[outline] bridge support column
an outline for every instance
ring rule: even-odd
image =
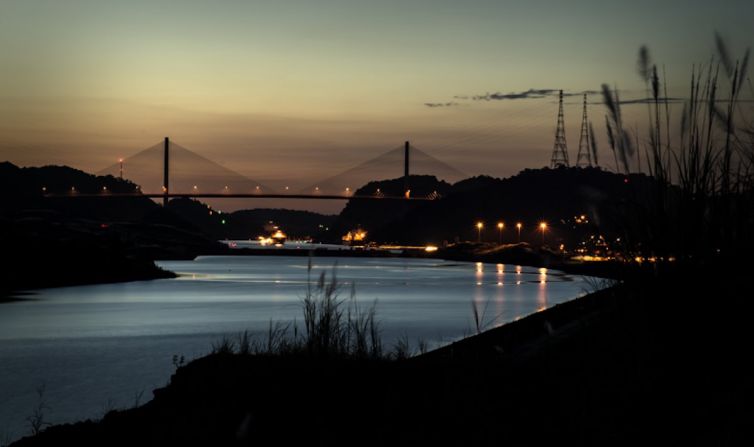
[[[410,192],[409,177],[410,173],[409,169],[410,153],[409,155],[410,145],[409,141],[406,141],[404,147],[404,194],[406,198],[409,198]]]
[[[163,207],[167,207],[169,198],[168,199],[169,189],[169,138],[165,136],[164,141],[164,166],[163,189],[163,193],[164,195],[163,200]]]

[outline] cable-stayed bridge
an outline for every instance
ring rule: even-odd
[[[98,175],[110,175],[130,180],[136,185],[133,192],[91,191],[78,191],[74,188],[64,191],[47,191],[48,197],[104,197],[143,196],[157,199],[162,198],[165,205],[170,198],[261,198],[284,199],[354,200],[433,200],[440,196],[434,191],[422,196],[411,192],[411,175],[433,175],[440,179],[453,182],[466,177],[464,173],[406,142],[402,145],[348,169],[314,183],[303,189],[285,187],[277,189],[243,175],[172,141],[166,137],[162,142],[149,147],[100,171]],[[394,179],[403,177],[403,189],[400,194],[391,194],[379,190],[358,192],[359,187],[371,181],[385,179]]]

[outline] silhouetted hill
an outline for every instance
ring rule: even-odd
[[[365,200],[351,200],[332,224],[326,237],[329,241],[340,242],[342,236],[351,230],[360,227],[370,232],[368,239],[386,243],[388,240],[372,237],[372,232],[378,232],[387,226],[402,219],[410,213],[419,215],[436,203],[427,201]],[[441,197],[451,189],[451,185],[432,176],[415,176],[410,176],[409,183],[412,197],[426,197],[434,193]],[[388,180],[374,181],[356,190],[355,195],[369,195],[382,194],[386,196],[402,196],[404,192],[404,182],[403,178]]]
[[[132,193],[137,191],[137,186],[129,181],[109,176],[96,176],[65,166],[50,166],[21,168],[4,161],[0,166],[0,215],[11,217],[15,213],[37,210],[51,211],[64,218],[90,219],[105,222],[133,222],[171,225],[190,230],[190,225],[172,213],[167,212],[151,199],[144,197],[107,197],[113,194]],[[63,194],[70,197],[58,198],[44,197],[45,193],[52,194]],[[103,197],[75,197],[84,194],[98,194]]]
[[[137,185],[109,176],[94,176],[69,167],[51,166],[36,168],[20,168],[10,163],[0,163],[0,243],[9,266],[0,273],[0,290],[152,278],[169,275],[155,267],[153,260],[165,258],[193,258],[196,254],[223,250],[222,246],[207,238],[182,219],[145,197],[105,197],[111,194],[135,191]],[[44,197],[45,192],[71,195],[100,194],[104,197],[78,197],[55,198]]]
[[[423,193],[435,188],[442,193],[442,199],[426,202],[407,203],[387,201],[376,206],[371,202],[351,201],[333,226],[334,231],[342,231],[359,224],[368,231],[370,240],[385,243],[424,244],[471,240],[476,241],[478,236],[476,222],[483,222],[482,241],[497,241],[499,236],[496,224],[504,221],[503,242],[517,242],[516,222],[522,222],[521,241],[540,244],[542,232],[538,231],[538,222],[545,221],[548,225],[546,241],[549,245],[570,242],[592,231],[618,238],[626,222],[622,221],[634,204],[646,201],[650,179],[640,174],[628,177],[594,168],[568,168],[550,169],[525,169],[514,177],[499,179],[483,176],[463,180],[451,186],[427,180]],[[401,190],[402,179],[373,183],[362,189],[391,188]],[[590,224],[574,228],[574,216],[587,215]]]
[[[283,209],[259,209],[241,210],[229,213],[221,213],[201,202],[189,199],[177,199],[169,201],[168,209],[185,220],[190,222],[204,233],[215,240],[226,239],[254,239],[259,235],[267,233],[265,227],[270,221],[279,226],[290,238],[318,237],[335,220],[336,216],[324,215],[313,212]]]

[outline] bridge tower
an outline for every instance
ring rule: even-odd
[[[164,166],[163,189],[163,195],[164,193],[163,202],[163,207],[167,207],[169,198],[168,196],[169,192],[169,138],[165,136],[164,141]]]
[[[592,167],[592,161],[590,145],[590,136],[588,127],[587,104],[587,95],[585,92],[583,99],[583,108],[582,121],[579,146],[576,163],[576,167]]]
[[[565,134],[563,104],[563,91],[559,90],[559,108],[555,138],[550,167],[555,168],[562,166],[567,167],[569,166],[568,153]]]
[[[410,192],[409,177],[410,173],[409,169],[410,153],[410,145],[409,141],[405,141],[404,148],[404,194],[406,198],[410,198]]]

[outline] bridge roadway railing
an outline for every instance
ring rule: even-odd
[[[343,195],[321,194],[277,194],[255,193],[174,193],[167,194],[155,193],[111,193],[107,192],[95,193],[91,193],[69,192],[70,193],[53,193],[43,194],[47,198],[105,198],[128,197],[165,198],[171,199],[176,198],[262,198],[285,199],[306,199],[329,200],[391,200],[414,201],[426,201],[435,200],[435,197],[416,197],[377,195]]]

